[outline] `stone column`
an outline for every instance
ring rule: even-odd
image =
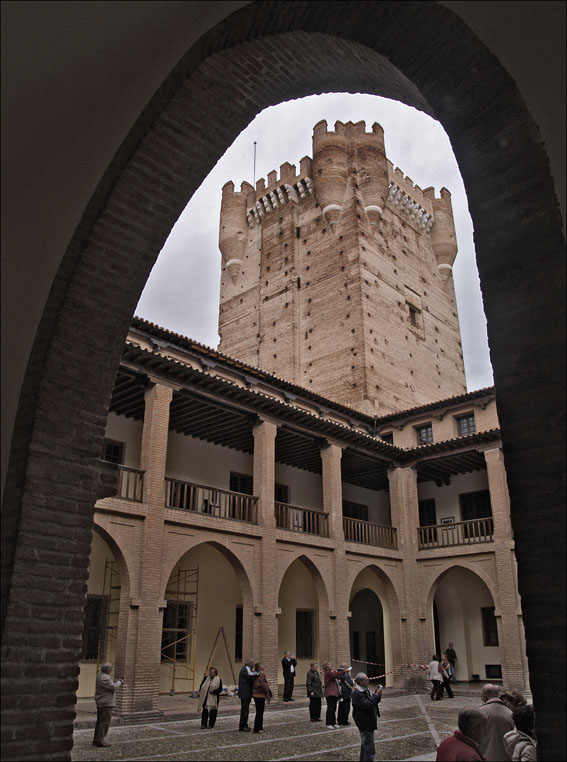
[[[397,528],[398,547],[402,557],[401,587],[399,591],[400,617],[399,630],[392,620],[392,646],[395,668],[401,663],[422,663],[433,651],[432,634],[433,630],[432,611],[427,611],[427,604],[419,583],[419,575],[417,562],[419,514],[417,487],[417,473],[414,467],[393,468],[389,471],[391,515],[392,525]],[[394,683],[396,687],[404,687],[406,680],[414,675],[411,669],[404,667],[394,673]]]
[[[342,449],[339,444],[329,441],[321,449],[323,501],[323,510],[328,514],[329,536],[334,545],[332,562],[333,580],[328,580],[330,629],[330,652],[329,657],[335,668],[339,662],[350,660],[349,615],[349,596],[350,592],[347,588],[347,576],[342,506],[342,482],[341,467]],[[321,660],[325,660],[325,655],[321,653]]]
[[[529,690],[529,680],[522,613],[517,584],[517,567],[511,526],[509,496],[503,454],[500,447],[484,450],[494,525],[494,543],[498,598],[495,602],[502,670],[503,684]]]
[[[278,590],[275,583],[277,578],[278,564],[276,541],[276,524],[274,510],[275,470],[275,440],[277,432],[277,423],[267,419],[262,419],[254,426],[253,485],[254,494],[259,498],[258,513],[258,520],[263,532],[260,556],[260,567],[258,571],[261,600],[255,611],[255,618],[253,653],[243,652],[244,660],[251,656],[260,659],[264,667],[268,680],[276,696],[278,655],[278,627],[277,614]],[[243,650],[246,648],[246,634],[244,634]]]
[[[170,404],[173,392],[172,388],[154,382],[145,392],[145,409],[141,453],[141,468],[144,472],[143,497],[143,507],[146,514],[144,524],[139,579],[131,581],[130,616],[120,618],[129,621],[127,638],[117,637],[121,653],[117,654],[117,662],[125,665],[126,686],[120,690],[118,709],[124,714],[137,717],[154,716],[159,713],[158,709],[163,609],[166,603],[161,599],[163,579],[163,550],[165,499],[165,475]]]

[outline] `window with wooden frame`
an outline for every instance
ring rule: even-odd
[[[296,658],[313,658],[314,630],[314,611],[309,609],[296,609]]]
[[[457,428],[458,436],[466,436],[471,435],[476,433],[476,423],[474,413],[468,413],[468,414],[456,417]]]
[[[482,607],[481,609],[483,636],[483,642],[484,646],[498,646],[499,644],[497,625],[495,614],[495,607]]]
[[[418,500],[419,518],[419,526],[421,527],[437,525],[436,508],[435,499]]]
[[[433,443],[433,437],[432,426],[431,422],[428,422],[415,427],[417,442],[418,445],[425,445]]]
[[[288,485],[280,484],[276,483],[274,487],[274,498],[276,502],[282,503],[289,504],[289,489]]]
[[[124,442],[108,439],[104,439],[103,460],[111,463],[123,465],[124,463],[124,456],[125,444]]]
[[[358,661],[360,660],[360,631],[352,631],[352,656],[353,660]]]
[[[235,661],[242,661],[243,631],[243,605],[236,605],[235,628]]]
[[[392,431],[387,433],[383,433],[379,435],[381,440],[385,442],[385,443],[392,444],[392,446],[394,442],[393,439],[393,435]]]
[[[253,495],[253,478],[251,475],[241,474],[234,472],[230,472],[230,478],[229,487],[230,491],[249,495]]]
[[[342,507],[344,517],[361,520],[368,522],[368,506],[349,501],[343,500]]]

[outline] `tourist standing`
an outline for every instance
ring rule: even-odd
[[[200,685],[199,692],[198,711],[201,711],[201,729],[213,728],[215,724],[217,716],[220,694],[222,691],[222,682],[216,667],[210,667],[209,673],[204,675],[203,679]]]
[[[443,691],[446,690],[448,698],[455,698],[450,684],[450,664],[447,657],[446,653],[443,653],[441,657],[441,662],[440,662],[442,681],[443,684],[441,692],[441,696],[443,696]]]
[[[293,655],[290,651],[285,651],[282,661],[282,665],[284,681],[284,690],[283,701],[286,702],[294,701],[292,697],[294,687],[295,671],[297,664],[297,662]]]
[[[326,714],[326,727],[330,729],[338,729],[338,725],[336,719],[336,711],[339,694],[338,684],[337,680],[339,676],[339,672],[331,669],[331,663],[327,661],[323,663],[324,679],[324,693],[327,705]]]
[[[440,658],[438,654],[434,654],[428,666],[429,672],[429,677],[432,684],[432,688],[430,692],[430,698],[437,701],[442,700],[443,680],[441,670]]]
[[[508,762],[510,758],[504,744],[504,735],[515,728],[512,717],[512,713],[500,698],[501,688],[491,684],[484,684],[481,694],[483,704],[480,708],[487,718],[487,730],[480,744],[481,751],[490,762]]]
[[[455,684],[457,683],[456,676],[456,671],[455,666],[457,659],[457,655],[452,642],[449,642],[448,646],[446,650],[447,657],[449,661],[450,667],[450,677],[451,681]]]
[[[455,730],[453,735],[442,741],[437,750],[436,762],[486,762],[486,758],[481,753],[479,745],[486,731],[487,723],[486,716],[476,707],[469,706],[461,709],[458,716],[458,730]]]
[[[322,682],[317,663],[312,662],[306,678],[306,685],[307,695],[309,699],[310,722],[321,722],[321,714],[322,698],[324,694]]]
[[[374,734],[377,727],[377,718],[379,714],[378,704],[381,700],[382,694],[382,687],[378,686],[372,695],[369,689],[369,677],[364,673],[358,673],[355,679],[355,684],[352,696],[353,718],[360,734],[361,746],[359,762],[372,762],[375,758],[375,741]]]
[[[534,714],[532,706],[525,704],[521,704],[516,707],[512,713],[515,729],[504,734],[504,744],[508,754],[512,762],[534,762],[537,758],[534,723]]]
[[[112,664],[108,663],[103,663],[96,679],[95,696],[95,702],[97,710],[97,717],[92,745],[99,747],[107,747],[111,745],[105,741],[110,724],[113,711],[116,704],[116,689],[120,687],[125,683],[124,679],[120,679],[113,681],[110,676],[112,669]]]
[[[239,731],[244,732],[250,732],[248,725],[249,708],[252,697],[252,686],[254,681],[258,674],[253,668],[255,663],[253,658],[249,658],[240,671],[238,683],[238,694],[241,704],[239,727]]]
[[[338,726],[346,726],[350,725],[349,716],[351,705],[351,700],[354,686],[354,682],[351,676],[351,672],[352,668],[346,664],[339,665],[339,690],[340,694],[338,706],[337,719]]]
[[[272,696],[272,692],[269,686],[263,667],[260,663],[256,663],[254,669],[257,674],[253,684],[252,691],[256,712],[253,733],[264,733],[263,724],[263,718],[266,701],[270,701]]]

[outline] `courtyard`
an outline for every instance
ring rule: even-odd
[[[110,748],[96,748],[92,746],[93,727],[75,729],[72,759],[78,762],[86,760],[204,760],[211,762],[226,760],[267,761],[300,760],[323,761],[358,760],[360,747],[358,731],[354,725],[335,730],[327,729],[324,724],[324,705],[321,723],[310,723],[306,699],[300,699],[290,706],[279,703],[267,707],[264,719],[265,734],[242,733],[238,732],[238,705],[234,701],[234,712],[221,710],[214,729],[202,730],[198,718],[138,725],[112,726],[107,737]],[[480,704],[480,697],[467,695],[432,703],[427,694],[388,696],[386,691],[380,706],[381,715],[376,734],[376,760],[434,760],[438,744],[455,730],[458,710],[465,705]],[[251,706],[250,727],[253,723],[254,712]]]

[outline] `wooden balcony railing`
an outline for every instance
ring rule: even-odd
[[[144,471],[119,465],[118,464],[117,481],[117,492],[116,496],[120,498],[140,502],[142,501],[143,489]]]
[[[397,549],[397,528],[389,526],[385,526],[361,520],[345,517],[343,517],[344,536],[346,541],[355,542],[386,548]]]
[[[166,477],[165,482],[165,502],[166,506],[238,521],[257,524],[257,512],[258,498],[254,496],[192,483]]]
[[[494,526],[492,517],[449,524],[427,526],[418,528],[418,545],[419,549],[475,544],[493,541]]]
[[[283,529],[328,537],[328,514],[321,511],[307,509],[279,502],[275,502],[275,510],[276,526]]]

